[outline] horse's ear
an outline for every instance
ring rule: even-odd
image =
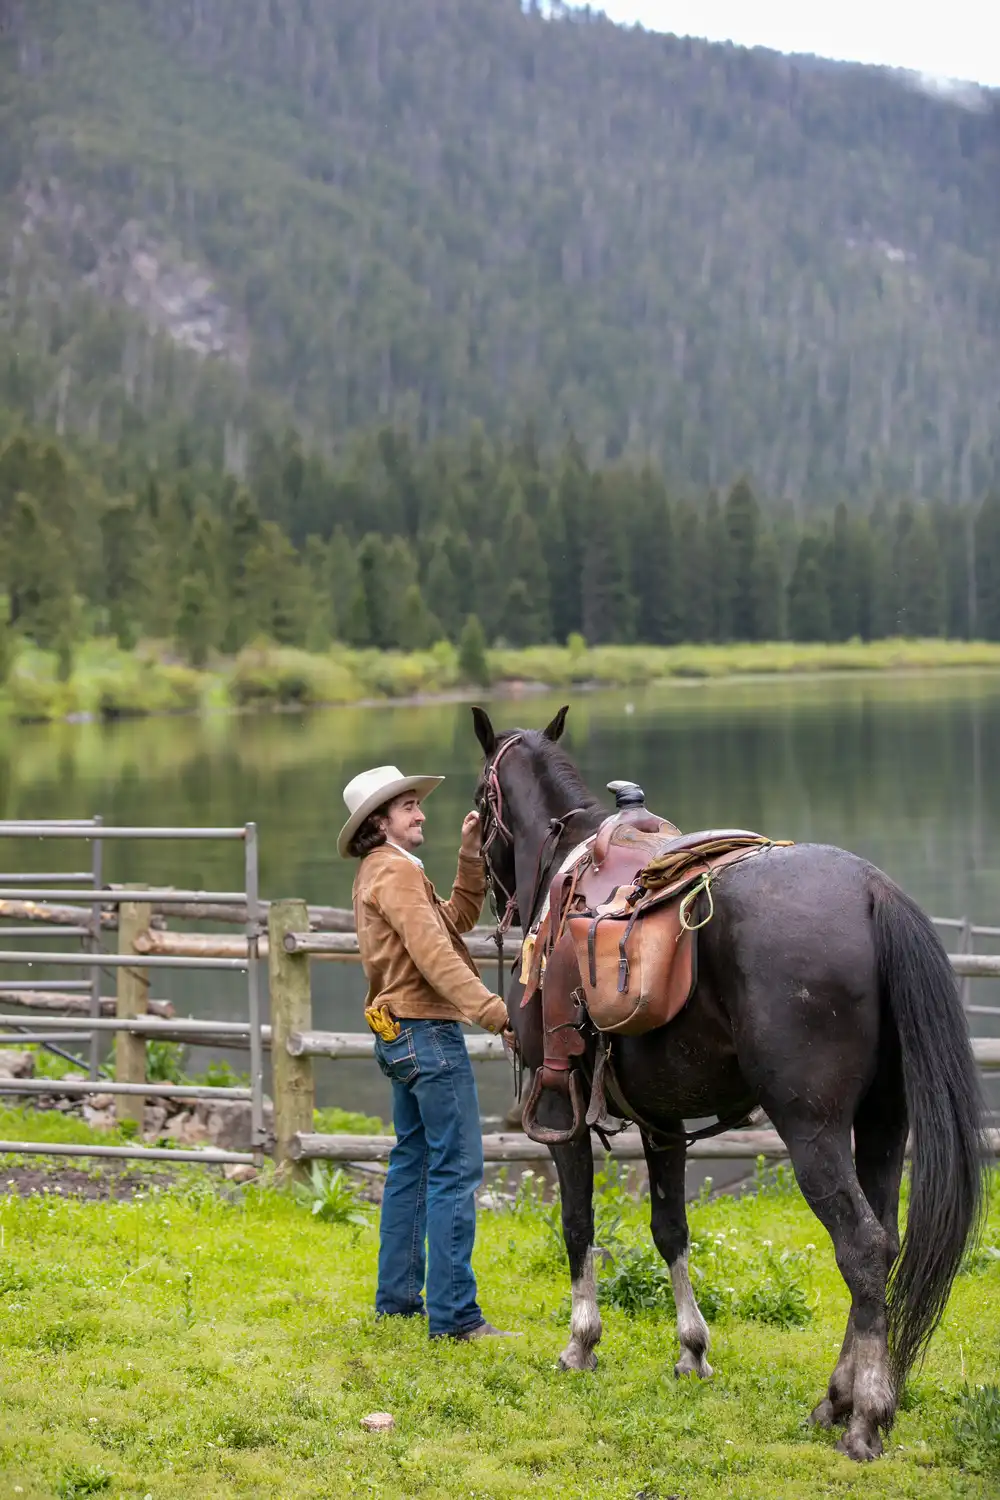
[[[496,734],[486,710],[474,705],[471,710],[476,734],[485,755],[488,759],[492,755],[496,745]]]
[[[564,730],[566,719],[569,709],[569,705],[564,705],[543,732],[547,739],[556,743],[561,737]]]

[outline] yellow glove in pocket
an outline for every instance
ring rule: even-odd
[[[401,1028],[386,1005],[377,1006],[367,1006],[364,1012],[365,1019],[369,1029],[385,1042],[390,1042],[395,1040],[399,1037]]]

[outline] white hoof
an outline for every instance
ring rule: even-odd
[[[696,1355],[691,1350],[685,1350],[674,1368],[675,1377],[680,1378],[690,1375],[694,1375],[701,1379],[711,1379],[714,1373],[704,1354]]]
[[[597,1370],[598,1360],[596,1353],[593,1349],[586,1349],[572,1342],[559,1356],[558,1366],[561,1370],[569,1372],[590,1371]]]

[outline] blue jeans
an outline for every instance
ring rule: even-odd
[[[392,1083],[396,1143],[391,1152],[381,1211],[376,1311],[380,1314],[414,1315],[422,1312],[425,1268],[429,1336],[455,1335],[482,1323],[471,1259],[475,1235],[475,1193],[484,1173],[478,1098],[472,1069],[459,1023],[419,1019],[400,1021],[401,1035],[389,1044],[376,1037],[375,1053],[380,1069]]]

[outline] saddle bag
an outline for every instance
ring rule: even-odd
[[[625,900],[609,902],[596,910],[567,915],[566,927],[575,949],[586,1009],[599,1031],[637,1036],[669,1023],[689,1000],[696,982],[696,951],[693,931],[682,924],[680,904],[673,892],[667,899],[653,897],[634,907]]]

